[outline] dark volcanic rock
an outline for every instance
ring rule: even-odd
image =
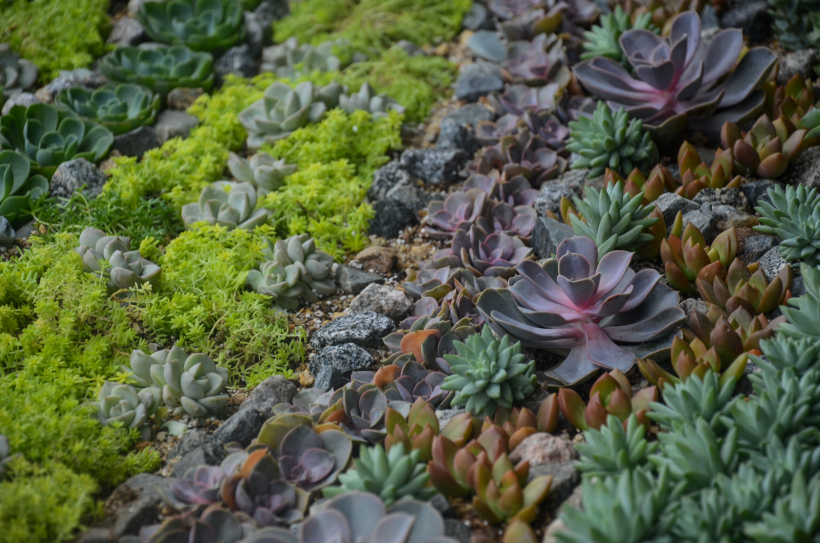
[[[355,315],[349,315],[338,318],[325,325],[314,333],[310,341],[311,346],[319,352],[329,346],[351,343],[362,347],[377,348],[382,346],[382,339],[395,330],[395,323],[390,319],[375,312],[365,312]]]
[[[392,199],[382,199],[373,206],[375,217],[369,221],[369,234],[391,239],[396,239],[406,227],[414,225],[418,223],[418,214],[412,209],[400,202]]]
[[[460,180],[459,173],[466,164],[468,157],[466,153],[458,149],[443,149],[433,148],[431,149],[411,149],[404,152],[401,158],[401,164],[410,174],[432,185],[448,185]]]

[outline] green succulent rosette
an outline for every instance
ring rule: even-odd
[[[4,216],[10,223],[14,224],[26,219],[30,216],[31,200],[36,199],[49,190],[49,182],[41,175],[31,175],[31,164],[26,158],[14,151],[1,151],[0,156],[0,216]]]
[[[130,83],[122,83],[115,86],[105,86],[92,91],[81,87],[73,87],[62,91],[57,98],[57,105],[75,113],[82,119],[97,122],[112,131],[116,135],[123,134],[145,125],[152,125],[161,105],[161,97],[144,86]]]
[[[222,52],[243,41],[245,34],[243,23],[243,5],[235,0],[172,0],[168,2],[145,2],[134,16],[143,26],[147,35],[155,41],[168,44],[183,44],[195,51]]]

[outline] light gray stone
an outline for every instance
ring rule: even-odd
[[[204,431],[195,427],[186,432],[172,450],[168,457],[169,460],[178,457],[183,456],[206,443],[211,437]]]
[[[253,52],[252,46],[245,43],[232,47],[214,61],[214,70],[218,84],[221,84],[225,77],[230,74],[242,77],[249,78],[258,74],[260,64]]]
[[[798,75],[803,79],[810,79],[814,77],[814,66],[818,61],[818,51],[814,48],[809,48],[796,51],[787,52],[779,57],[779,68],[777,76],[777,83],[780,85],[786,85],[793,76]]]
[[[566,198],[572,201],[576,197],[583,197],[583,193],[581,185],[556,182],[544,182],[541,187],[537,198],[534,204],[537,214],[541,217],[546,217],[547,210],[559,217],[561,216],[560,207],[561,198]]]
[[[220,464],[226,456],[226,452],[223,444],[217,442],[212,438],[209,437],[203,444],[195,448],[180,458],[174,465],[171,471],[172,477],[182,477],[190,470],[199,466],[206,465],[216,466]]]
[[[444,428],[450,421],[452,418],[466,412],[463,406],[442,410],[436,410],[436,415],[439,421],[440,428]]]
[[[15,241],[17,235],[15,231],[12,227],[9,221],[4,217],[0,215],[0,247],[9,248]]]
[[[368,197],[373,201],[377,201],[385,198],[387,193],[395,187],[402,186],[409,186],[415,184],[412,176],[404,169],[399,160],[393,160],[376,170],[373,176],[373,181],[368,192]]]
[[[571,226],[567,225],[562,222],[546,217],[539,217],[534,228],[531,241],[531,246],[536,256],[540,259],[550,258],[556,251],[559,244],[566,239],[573,237],[575,234]]]
[[[743,250],[738,252],[737,257],[748,264],[756,262],[762,258],[766,253],[778,245],[778,237],[762,234],[745,237],[743,241]]]
[[[308,368],[314,376],[318,375],[321,369],[326,366],[331,366],[337,368],[347,379],[353,371],[362,371],[370,369],[374,364],[373,359],[369,353],[357,345],[350,343],[340,345],[335,345],[326,347],[317,355],[312,357],[308,363]]]
[[[57,94],[66,89],[79,86],[93,89],[98,88],[108,83],[108,80],[100,73],[83,68],[72,70],[60,70],[59,76],[49,83],[42,89],[38,90],[37,94],[41,101],[49,103],[53,101]]]
[[[436,509],[444,518],[456,518],[456,513],[454,508],[450,503],[448,499],[441,494],[435,494],[429,501],[430,505]]]
[[[741,185],[740,189],[744,194],[749,204],[752,209],[760,205],[761,200],[771,203],[771,201],[768,195],[768,190],[772,188],[777,184],[774,181],[766,179],[759,179]]]
[[[529,482],[537,477],[547,475],[553,476],[553,480],[550,489],[550,495],[557,501],[562,501],[571,495],[574,489],[579,485],[581,478],[576,466],[578,462],[572,461],[562,463],[544,464],[532,467],[529,472]]]
[[[117,509],[100,524],[99,528],[111,530],[118,537],[137,534],[140,528],[155,523],[159,520],[160,506],[162,499],[160,491],[169,491],[173,480],[157,475],[144,473],[134,476],[117,487],[106,502],[112,506],[117,503]]]
[[[758,218],[754,215],[741,211],[734,207],[725,205],[712,205],[710,209],[712,214],[717,218],[717,226],[719,231],[724,231],[733,228],[752,227],[758,225]]]
[[[415,44],[407,40],[400,40],[395,44],[402,49],[411,57],[424,56],[424,51],[419,47]]]
[[[772,281],[783,267],[789,265],[782,255],[779,246],[776,246],[768,251],[758,260],[761,271],[762,270],[768,281]]]
[[[262,414],[252,408],[239,411],[227,419],[213,434],[213,438],[216,442],[224,445],[233,442],[237,443],[243,447],[247,447],[253,439],[255,439],[266,419]]]
[[[472,30],[489,29],[493,29],[493,21],[487,9],[481,4],[477,2],[474,2],[471,7],[470,11],[465,15],[462,22],[462,26],[466,29]]]
[[[168,109],[161,112],[157,117],[154,126],[158,140],[161,146],[167,141],[176,137],[187,138],[191,130],[197,126],[198,122],[197,118],[182,111]]]
[[[34,104],[42,102],[34,94],[27,92],[22,92],[11,95],[7,98],[2,108],[2,115],[8,115],[12,107],[17,106],[27,107]]]
[[[330,346],[351,343],[362,347],[377,348],[382,346],[382,339],[396,329],[395,324],[391,319],[374,312],[365,312],[355,315],[349,315],[338,318],[325,325],[314,333],[310,341],[311,346],[318,351]]]
[[[138,12],[139,12],[143,4],[150,1],[154,1],[163,2],[167,0],[129,0],[127,7],[127,11],[129,15],[133,15]]]
[[[701,298],[689,298],[681,301],[678,305],[685,313],[686,317],[682,324],[682,327],[691,330],[690,323],[690,316],[695,310],[704,314],[704,315],[708,313],[708,305]]]
[[[374,217],[369,220],[368,234],[378,236],[387,239],[395,239],[400,235],[405,228],[417,224],[419,220],[418,213],[413,209],[401,201],[390,198],[385,198],[375,203],[373,207],[374,213]]]
[[[456,84],[456,98],[460,100],[466,100],[472,102],[493,92],[501,92],[504,88],[504,82],[502,73],[499,67],[494,64],[482,61],[478,61],[467,65],[462,68]]]
[[[414,176],[432,185],[448,185],[460,180],[459,174],[468,160],[468,156],[464,151],[457,149],[447,149],[427,148],[425,149],[409,149],[402,154],[401,163],[404,169]]]
[[[374,283],[384,283],[385,279],[381,275],[364,271],[345,265],[339,265],[336,271],[335,280],[338,287],[343,291],[349,294],[360,294],[365,288]]]
[[[142,126],[136,129],[114,137],[112,149],[118,151],[121,155],[141,158],[144,153],[152,149],[160,146],[156,131],[152,126]]]
[[[790,166],[780,180],[792,185],[803,184],[809,189],[820,188],[820,147],[811,147],[801,154]]]
[[[168,107],[174,110],[186,111],[205,91],[201,88],[176,87],[169,92],[167,100]]]
[[[107,179],[106,175],[92,163],[83,158],[78,158],[63,163],[59,165],[52,178],[50,186],[50,193],[52,197],[69,198],[76,192],[85,185],[83,193],[87,198],[95,198],[100,194]]]
[[[144,29],[141,23],[132,17],[122,17],[114,21],[111,32],[106,42],[107,44],[125,47],[134,46],[145,40],[146,36]]]
[[[527,461],[531,468],[537,466],[548,464],[558,464],[577,460],[579,456],[571,441],[548,433],[539,432],[531,435],[523,440],[509,455],[510,460],[517,464],[523,461]]]
[[[690,224],[692,224],[700,230],[706,240],[707,244],[711,244],[720,232],[718,228],[718,218],[712,213],[707,204],[700,209],[689,211],[683,214],[682,221],[684,228]]]
[[[349,309],[353,315],[369,311],[373,311],[386,316],[394,320],[398,320],[408,314],[413,305],[409,298],[402,292],[392,287],[373,283],[367,286],[352,302]]]
[[[506,57],[506,47],[495,31],[489,30],[480,30],[473,33],[467,41],[467,47],[477,56],[495,63],[500,63]]]
[[[256,410],[266,418],[273,416],[272,407],[280,403],[290,403],[297,390],[295,385],[280,375],[276,375],[268,378],[251,391],[247,398],[240,406],[239,410],[252,409]]]
[[[467,155],[471,156],[481,147],[474,135],[472,130],[466,126],[458,123],[454,120],[450,118],[446,118],[441,121],[439,135],[436,144],[436,149],[456,149],[464,151]]]
[[[335,367],[329,365],[321,368],[315,378],[313,387],[326,391],[338,389],[346,385],[349,381],[349,379],[345,377],[342,371]]]
[[[431,201],[441,198],[436,195],[426,192],[415,183],[408,185],[399,185],[395,186],[388,191],[385,197],[386,200],[392,200],[400,203],[405,207],[416,213],[427,207]]]
[[[752,212],[749,202],[744,193],[741,189],[735,188],[723,188],[719,189],[705,188],[698,193],[692,200],[696,204],[702,205],[706,203],[711,204],[713,207],[719,205],[732,207],[741,212],[748,213]]]
[[[673,193],[663,193],[654,203],[656,207],[660,210],[663,215],[666,226],[670,228],[676,216],[679,211],[684,213],[697,210],[701,207],[699,204]]]
[[[464,106],[446,115],[444,119],[451,119],[461,125],[470,125],[474,128],[480,121],[493,121],[498,117],[495,112],[481,104],[473,103]]]
[[[742,30],[744,37],[748,37],[749,41],[753,43],[764,43],[772,33],[772,18],[768,11],[769,7],[765,0],[750,0],[752,1],[735,2],[731,9],[727,10],[720,18],[720,26],[723,28],[738,28]]]
[[[470,543],[472,535],[471,528],[458,519],[444,519],[445,529],[445,536],[450,537],[461,543]]]

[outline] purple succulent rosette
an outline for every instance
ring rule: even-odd
[[[512,85],[507,87],[502,94],[494,93],[489,96],[490,106],[500,115],[510,114],[516,116],[522,115],[527,112],[536,113],[543,111],[553,111],[556,107],[556,97],[563,87],[556,83],[552,83],[537,88],[524,85]]]
[[[427,369],[411,356],[396,357],[392,364],[383,366],[378,372],[367,371],[353,372],[351,378],[354,383],[366,384],[370,383],[374,384],[382,389],[388,401],[414,403],[419,397],[434,407],[447,408],[454,393],[441,389],[441,385],[444,381],[446,374],[440,371],[432,371]],[[395,379],[386,384],[382,384],[383,374],[394,373]]]
[[[564,64],[565,56],[562,42],[554,35],[540,34],[530,41],[515,41],[508,45],[505,59],[501,63],[501,67],[515,82],[533,86],[545,85],[556,79],[562,81],[568,80],[568,71]]]
[[[451,247],[435,254],[432,259],[425,267],[430,268],[454,267],[465,268],[479,276],[510,277],[515,274],[515,267],[528,259],[532,259],[532,249],[526,246],[522,240],[517,237],[508,235],[502,232],[489,233],[480,224],[473,224],[469,231],[460,230],[455,233]]]
[[[624,32],[620,38],[620,44],[636,75],[632,75],[616,61],[605,57],[594,57],[575,66],[575,73],[580,82],[597,98],[608,101],[613,108],[624,107],[631,117],[644,120],[644,127],[660,138],[669,138],[684,129],[688,122],[699,129],[718,130],[727,121],[744,124],[759,116],[764,108],[764,93],[759,88],[767,79],[776,65],[777,57],[772,51],[762,47],[751,48],[738,63],[743,47],[743,35],[740,29],[725,29],[716,34],[708,46],[701,42],[701,22],[696,12],[686,11],[672,20],[670,36],[663,38],[641,28]]]
[[[459,191],[449,195],[444,201],[433,201],[428,206],[428,222],[432,225],[425,228],[425,232],[433,239],[451,239],[458,229],[467,230],[484,213],[488,197],[486,193],[477,189],[471,189],[463,192]]]
[[[494,169],[487,175],[473,173],[466,181],[462,187],[467,190],[479,189],[488,194],[490,198],[515,206],[522,205],[533,206],[539,194],[522,175],[517,175],[509,179]]]
[[[546,146],[557,151],[562,151],[565,147],[570,134],[569,128],[561,124],[558,118],[550,114],[544,113],[538,114],[524,113],[520,115],[505,114],[495,122],[483,121],[476,126],[476,136],[482,145],[494,145],[503,137],[516,135],[525,128],[533,137],[538,138]]]
[[[468,168],[468,172],[486,175],[495,170],[500,171],[509,178],[520,175],[526,178],[532,187],[539,188],[543,182],[557,177],[567,169],[567,160],[554,150],[550,148],[544,140],[534,135],[527,129],[520,129],[517,134],[503,137],[495,145],[484,148],[478,152],[474,161]]]
[[[518,275],[509,280],[509,288],[488,290],[477,299],[477,307],[493,330],[500,335],[508,334],[528,347],[541,348],[567,355],[566,360],[548,372],[548,376],[566,385],[577,383],[591,376],[599,369],[618,369],[625,374],[637,360],[636,352],[643,357],[665,348],[668,357],[669,336],[683,321],[686,315],[678,306],[679,294],[668,287],[658,283],[661,274],[651,269],[644,269],[636,273],[629,268],[633,252],[613,251],[598,259],[597,245],[588,237],[574,237],[562,242],[558,247],[555,259],[548,260],[542,265],[528,260],[517,266]]]

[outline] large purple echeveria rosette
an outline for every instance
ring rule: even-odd
[[[636,360],[636,354],[642,357],[658,354],[670,344],[666,337],[684,321],[685,313],[678,307],[679,293],[659,283],[660,275],[655,270],[645,269],[636,273],[629,268],[633,253],[625,251],[612,251],[599,260],[597,246],[588,237],[576,237],[563,241],[558,247],[555,259],[550,259],[542,265],[527,260],[516,267],[519,274],[509,280],[509,289],[489,289],[478,298],[477,308],[498,335],[508,334],[528,347],[541,348],[568,355],[563,363],[546,373],[563,384],[572,384],[583,380],[599,369],[618,369],[626,374]]]
[[[764,47],[751,48],[738,63],[743,47],[742,30],[726,29],[718,32],[707,47],[701,40],[701,22],[696,12],[686,11],[672,21],[670,35],[664,38],[645,30],[637,29],[624,32],[620,39],[621,46],[636,75],[631,74],[617,62],[605,57],[594,57],[575,66],[575,73],[580,81],[596,98],[606,100],[615,108],[624,107],[631,117],[642,119],[645,127],[661,138],[673,136],[689,124],[700,129],[717,130],[727,121],[743,124],[757,117],[764,108],[764,93],[759,88],[775,67],[777,56]]]

